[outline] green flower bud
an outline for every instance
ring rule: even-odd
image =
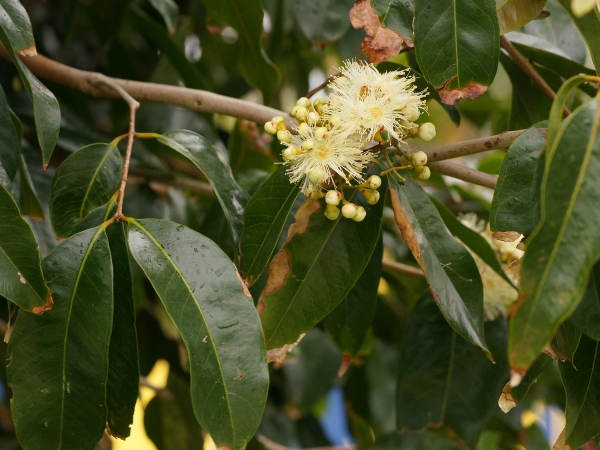
[[[326,193],[325,198],[325,200],[328,205],[331,205],[336,206],[340,203],[342,196],[340,192],[336,190],[330,190]]]
[[[307,118],[306,120],[309,125],[316,125],[320,119],[320,118],[319,114],[313,111],[308,113]]]
[[[377,189],[381,186],[381,182],[382,182],[380,177],[376,175],[371,175],[367,180],[368,187],[371,189]]]
[[[306,108],[306,109],[310,108],[312,104],[310,100],[309,99],[305,97],[302,97],[297,100],[296,105],[302,107]]]
[[[330,123],[331,127],[334,127],[340,124],[342,120],[340,116],[335,114],[329,117],[329,125]]]
[[[287,130],[281,130],[277,132],[277,138],[282,142],[289,143],[292,141],[292,137],[291,133]]]
[[[311,169],[308,173],[308,178],[312,183],[316,184],[320,184],[325,182],[327,178],[327,172],[325,168],[320,166],[316,166]]]
[[[322,115],[327,112],[328,106],[328,100],[324,98],[318,98],[313,102],[313,106],[316,112]]]
[[[298,128],[298,132],[305,135],[309,133],[310,131],[310,126],[304,122],[303,122],[299,124]]]
[[[418,131],[418,137],[425,141],[429,141],[435,137],[436,135],[436,129],[433,123],[427,122],[428,123],[421,124]]]
[[[414,166],[424,166],[427,164],[428,158],[426,153],[422,151],[418,151],[409,155],[412,162]]]
[[[272,121],[276,123],[276,124],[285,123],[285,119],[281,116],[277,116],[273,117]]]
[[[419,109],[415,106],[409,105],[404,109],[403,114],[405,118],[408,122],[414,122],[420,117],[420,113]]]
[[[301,146],[302,150],[308,151],[313,149],[315,145],[314,141],[310,139],[306,139],[302,144]]]
[[[351,203],[346,203],[342,208],[342,215],[347,218],[352,218],[356,215],[357,211],[357,207],[355,204]]]
[[[426,180],[430,178],[431,174],[429,167],[425,166],[419,166],[421,169],[418,174],[417,177],[422,180]],[[415,170],[417,169],[416,167]]]
[[[265,123],[264,128],[265,132],[266,132],[273,135],[277,134],[277,124],[272,121],[270,121]]]
[[[287,161],[290,160],[292,160],[296,155],[296,149],[292,147],[287,147],[283,150],[282,155],[283,159]]]
[[[334,205],[328,204],[327,203],[324,213],[325,217],[329,219],[330,220],[335,220],[339,217],[340,211],[338,207]]]
[[[323,140],[325,137],[328,131],[327,128],[323,127],[320,127],[316,129],[314,133],[315,138],[319,140]]]
[[[306,121],[308,114],[308,110],[304,107],[300,106],[297,110],[296,113],[295,117],[296,117],[298,121],[302,122]]]
[[[361,189],[361,193],[362,193],[369,204],[373,205],[377,203],[380,198],[380,194],[377,190],[367,189]]]
[[[355,214],[352,218],[353,221],[359,222],[363,221],[366,216],[366,211],[364,207],[360,206],[359,205],[356,209],[356,213]]]

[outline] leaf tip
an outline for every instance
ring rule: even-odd
[[[267,350],[267,363],[274,362],[277,366],[283,363],[287,355],[291,350],[297,346],[306,334],[307,333],[302,333],[299,337],[294,343],[290,344],[286,344],[281,347]]]
[[[342,377],[347,371],[351,365],[353,361],[353,356],[349,354],[345,353],[344,353],[337,373],[338,377]]]
[[[505,385],[502,391],[501,395],[498,401],[499,408],[506,414],[513,408],[517,406],[517,403],[512,396],[510,382]]]

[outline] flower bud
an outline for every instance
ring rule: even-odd
[[[422,151],[418,151],[409,155],[410,158],[414,166],[424,166],[426,165],[428,160],[427,155],[426,153]]]
[[[327,172],[325,168],[320,166],[316,166],[311,169],[308,173],[308,178],[312,183],[316,184],[320,184],[325,182],[327,178]]]
[[[336,206],[339,205],[342,196],[340,192],[335,190],[330,190],[326,193],[325,198],[325,200],[328,205]]]
[[[359,205],[356,209],[356,213],[355,214],[352,218],[353,221],[359,222],[363,221],[366,216],[366,211],[364,207],[360,206]]]
[[[315,111],[321,115],[325,113],[327,111],[328,103],[327,99],[323,98],[318,98],[313,102],[313,106],[315,110]]]
[[[313,149],[315,145],[314,141],[310,139],[306,139],[302,144],[301,146],[302,150],[308,151]]]
[[[306,120],[309,125],[316,125],[318,122],[320,118],[319,114],[313,111],[308,113],[307,118]]]
[[[342,215],[347,218],[352,218],[356,215],[357,211],[357,207],[355,204],[351,203],[346,203],[342,208]]]
[[[270,121],[265,123],[264,128],[265,132],[269,133],[267,134],[275,135],[277,132],[277,124],[272,121]]]
[[[368,187],[371,189],[376,189],[380,187],[382,182],[380,177],[376,175],[371,175],[367,180]]]
[[[282,155],[283,159],[287,161],[293,159],[296,155],[296,149],[292,147],[287,147],[283,150]]]
[[[422,180],[426,180],[430,178],[431,173],[429,167],[425,166],[419,166],[421,169],[418,173],[417,177]]]
[[[329,125],[330,123],[331,127],[334,127],[340,124],[341,122],[341,118],[339,115],[335,114],[329,117]]]
[[[428,122],[420,125],[418,132],[418,137],[425,141],[429,141],[435,137],[436,135],[436,129],[433,123]]]
[[[315,138],[319,140],[323,140],[325,137],[328,131],[327,128],[323,127],[320,127],[316,129],[314,133]]]
[[[298,132],[301,134],[308,134],[310,131],[310,126],[304,122],[303,122],[299,124],[298,128]]]
[[[290,114],[292,117],[296,117],[297,112],[300,107],[297,105],[295,105],[291,111]]]
[[[380,194],[377,190],[367,189],[361,189],[361,193],[362,193],[369,204],[373,205],[377,203],[380,198]]]
[[[325,217],[329,219],[330,220],[335,220],[339,217],[340,211],[338,207],[334,205],[328,204],[327,203],[324,213]]]
[[[379,142],[387,142],[389,139],[389,133],[387,130],[383,129],[382,129],[375,134],[374,139],[378,141]]]
[[[302,122],[306,121],[308,113],[308,110],[304,107],[300,106],[297,110],[295,116],[298,121]]]
[[[277,116],[273,117],[272,121],[277,124],[284,123],[285,123],[285,119],[281,116]]]
[[[311,102],[308,98],[304,97],[302,97],[297,100],[296,105],[307,109],[311,107]]]
[[[292,137],[291,133],[287,130],[281,130],[277,132],[277,138],[282,142],[289,143],[292,141]]]
[[[420,112],[418,108],[416,106],[410,105],[404,109],[403,114],[405,118],[408,122],[413,122],[417,120],[420,116]]]

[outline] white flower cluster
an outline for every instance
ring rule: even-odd
[[[362,149],[372,141],[386,142],[392,140],[400,144],[406,136],[417,136],[427,141],[435,137],[435,127],[430,123],[418,125],[414,123],[426,109],[424,92],[416,92],[415,78],[407,75],[407,71],[394,71],[381,73],[371,64],[347,61],[339,70],[341,74],[329,83],[330,93],[327,98],[318,98],[313,102],[304,97],[299,99],[291,114],[299,123],[293,135],[287,128],[283,117],[275,117],[265,124],[265,131],[276,135],[285,148],[282,154],[291,183],[301,183],[301,190],[309,198],[326,197],[327,207],[325,215],[334,221],[339,215],[338,203],[343,202],[342,215],[360,222],[365,216],[364,208],[345,201],[340,185],[352,186],[360,189],[369,204],[375,204],[380,197],[376,189],[382,183],[372,177],[365,181],[362,173],[367,165],[375,160],[375,153]],[[430,176],[426,161],[422,164],[415,164],[419,178],[426,179]]]

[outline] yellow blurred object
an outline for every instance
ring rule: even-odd
[[[207,434],[204,438],[203,450],[217,450],[217,448],[215,444],[210,435]]]
[[[521,417],[521,421],[522,425],[525,429],[530,427],[536,422],[537,418],[536,414],[531,410],[529,409],[522,412]]]
[[[156,394],[154,390],[145,386],[140,386],[140,395],[136,404],[133,423],[131,427],[131,435],[125,441],[111,437],[113,450],[158,450],[152,441],[147,437],[144,426],[144,409],[149,402]],[[146,378],[152,385],[162,388],[166,387],[167,379],[169,372],[169,364],[163,359],[157,361],[152,370]]]
[[[378,287],[378,294],[381,295],[385,295],[389,293],[390,289],[389,285],[385,279],[381,278],[380,279]]]

